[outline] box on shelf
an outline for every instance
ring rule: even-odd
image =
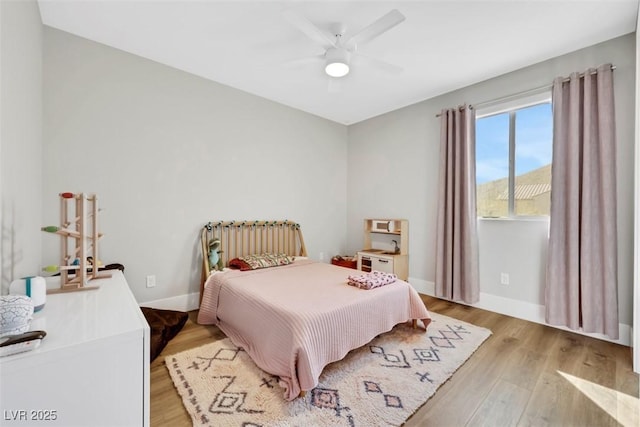
[[[344,267],[355,269],[357,269],[357,258],[353,256],[342,256],[338,255],[331,258],[331,264]]]

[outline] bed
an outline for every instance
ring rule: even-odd
[[[376,336],[391,329],[399,323],[420,319],[425,330],[430,321],[429,314],[418,294],[408,283],[400,280],[374,289],[364,290],[347,284],[347,276],[358,272],[347,268],[306,259],[306,251],[299,225],[290,221],[211,222],[202,229],[202,240],[204,281],[201,287],[201,302],[198,318],[200,324],[215,324],[239,347],[243,348],[260,368],[277,377],[287,400],[292,400],[317,386],[319,377],[325,366],[342,358],[351,350],[366,344]],[[289,261],[285,265],[244,271],[232,270],[215,271],[208,259],[209,243],[213,240],[220,242],[219,250],[223,265],[249,254],[266,253],[285,253]]]

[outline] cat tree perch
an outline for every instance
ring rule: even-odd
[[[60,272],[61,281],[59,289],[49,289],[46,293],[54,293],[97,289],[98,285],[89,285],[90,281],[111,277],[110,273],[99,272],[98,265],[98,241],[102,234],[98,232],[98,200],[95,194],[88,195],[84,193],[72,193],[67,192],[59,194],[61,226],[50,226],[42,227],[42,231],[59,235],[61,239],[61,256],[59,265],[52,265],[42,268],[48,272]],[[75,208],[73,214],[69,208],[75,201]]]

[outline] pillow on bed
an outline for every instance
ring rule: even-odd
[[[242,271],[279,266],[290,264],[294,261],[294,257],[290,257],[283,253],[271,254],[270,252],[258,255],[250,255],[232,259],[229,263],[229,267],[235,269],[239,269]]]

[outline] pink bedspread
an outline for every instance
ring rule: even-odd
[[[298,260],[290,265],[251,271],[230,271],[213,274],[207,281],[197,321],[202,324],[216,324],[238,346],[244,348],[258,366],[267,372],[280,378],[280,384],[285,390],[284,395],[287,400],[294,400],[302,390],[308,391],[317,386],[319,376],[326,365],[341,359],[351,350],[367,343],[379,334],[390,330],[397,324],[413,319],[421,319],[425,327],[431,322],[429,314],[418,294],[408,283],[400,280],[388,285],[366,291],[347,285],[347,277],[353,270],[332,265],[305,260]]]

